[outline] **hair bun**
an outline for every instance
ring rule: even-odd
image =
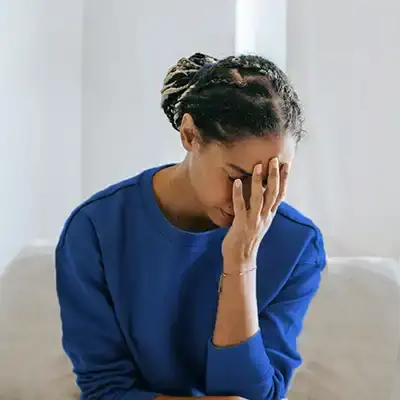
[[[211,56],[201,53],[196,53],[189,57],[189,61],[190,61],[195,64],[198,65],[199,69],[205,65],[209,64],[213,64],[217,62],[219,60]]]
[[[181,58],[177,63],[169,69],[163,83],[163,87],[161,91],[162,96],[161,105],[164,111],[174,128],[178,130],[179,128],[175,122],[180,119],[176,114],[176,105],[187,90],[191,87],[193,79],[202,67],[209,64],[215,64],[218,60],[211,56],[200,53],[196,53],[188,58]]]

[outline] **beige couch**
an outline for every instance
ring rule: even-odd
[[[330,259],[321,288],[313,303],[305,321],[304,330],[299,343],[305,361],[294,378],[289,400],[400,400],[400,263],[389,259],[344,258],[342,259]]]
[[[295,376],[288,400],[400,400],[400,286],[398,276],[400,264],[392,260],[361,259],[330,259],[322,287],[314,302],[305,322],[304,332],[300,340],[300,345],[304,358],[304,365]],[[46,254],[37,254],[29,252],[20,256],[0,277],[0,400],[71,400],[79,398],[69,364],[60,347],[60,331],[57,302],[54,291],[52,255]]]

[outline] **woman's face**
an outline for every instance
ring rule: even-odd
[[[190,180],[197,199],[201,205],[205,214],[209,217],[214,224],[221,227],[226,227],[231,225],[234,215],[232,199],[232,186],[235,179],[241,179],[243,183],[243,191],[246,202],[250,199],[251,177],[254,167],[261,163],[266,171],[270,160],[277,157],[281,165],[285,163],[291,163],[295,154],[295,140],[290,136],[262,138],[257,137],[241,140],[228,146],[218,143],[203,144],[193,136],[191,141],[185,135],[181,128],[182,139],[185,147],[189,152],[187,160],[189,169]],[[268,177],[264,172],[265,181]],[[184,142],[188,139],[190,143]]]

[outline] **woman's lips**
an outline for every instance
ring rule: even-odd
[[[234,219],[234,215],[231,214],[226,212],[222,209],[221,208],[222,213],[226,219],[227,218],[228,220],[232,220]]]

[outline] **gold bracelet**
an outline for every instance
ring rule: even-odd
[[[222,282],[223,278],[231,276],[242,276],[253,271],[257,269],[257,267],[253,267],[253,268],[240,272],[236,274],[232,274],[223,272],[221,273],[219,282],[218,291],[220,294],[222,291]]]

